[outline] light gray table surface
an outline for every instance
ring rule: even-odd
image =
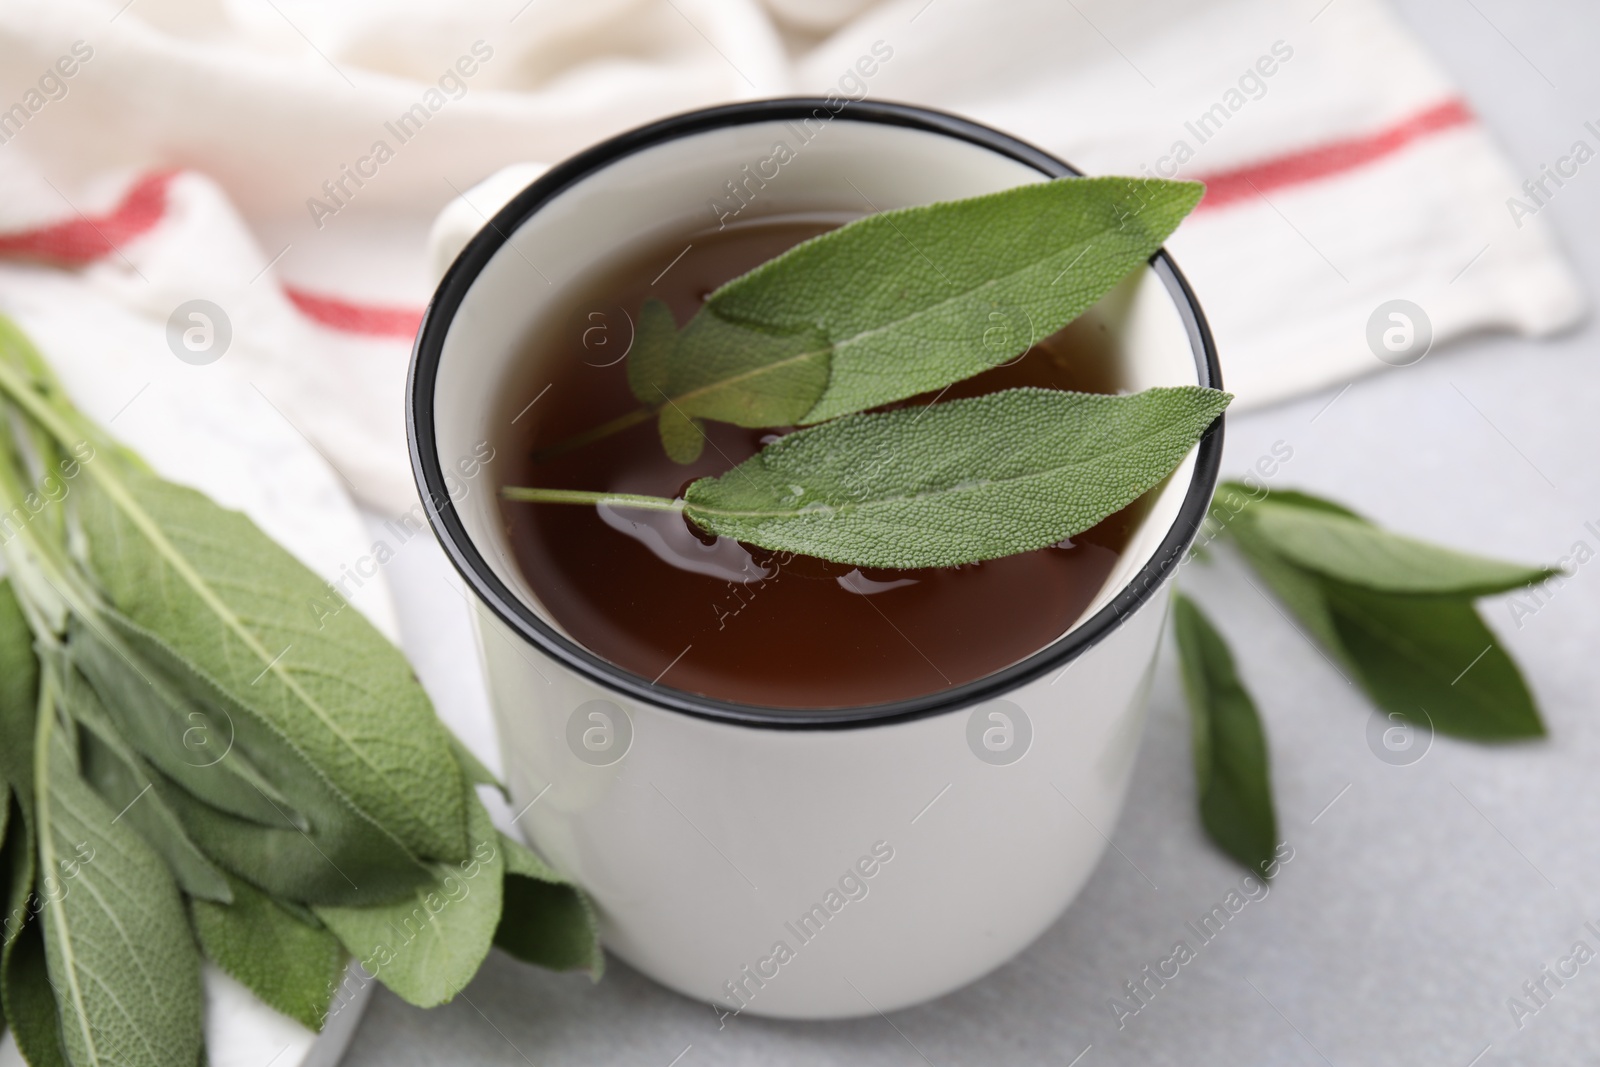
[[[1600,913],[1600,562],[1584,567],[1534,615],[1515,620],[1505,600],[1485,602],[1486,616],[1525,670],[1551,730],[1549,741],[1496,749],[1439,739],[1421,761],[1403,768],[1382,763],[1367,746],[1368,706],[1227,562],[1185,568],[1182,584],[1205,603],[1233,643],[1269,731],[1282,835],[1296,850],[1265,899],[1250,905],[1122,1030],[1105,1004],[1130,977],[1162,956],[1239,878],[1205,842],[1196,819],[1186,717],[1172,655],[1164,655],[1128,801],[1106,855],[1077,902],[1032,947],[990,976],[941,1000],[889,1016],[814,1025],[737,1018],[722,1029],[709,1007],[670,993],[614,959],[603,982],[543,973],[496,955],[455,1003],[423,1013],[380,989],[344,1062],[352,1067],[447,1063],[704,1067],[712,1064],[1149,1065],[1172,1064],[1571,1064],[1600,1062],[1600,958],[1587,965],[1518,1029],[1506,1001],[1581,938],[1599,950]],[[1365,377],[1334,401],[1336,390],[1229,420],[1225,471],[1241,471],[1280,439],[1295,449],[1278,482],[1313,487],[1416,534],[1518,559],[1555,561],[1581,539],[1600,550],[1600,478],[1595,429],[1600,419],[1600,326],[1593,323],[1543,343],[1495,335],[1452,344],[1414,366]],[[1583,1],[1401,0],[1400,11],[1453,75],[1524,176],[1567,149],[1585,120],[1600,120],[1600,7]],[[431,543],[394,560],[389,570],[418,672],[451,719],[469,718],[483,698],[454,575]],[[1600,173],[1585,168],[1546,211],[1592,293],[1600,282]]]

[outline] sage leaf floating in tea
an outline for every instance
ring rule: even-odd
[[[866,567],[899,568],[952,566],[1043,548],[1089,528],[1146,492],[1174,470],[1231,400],[1230,394],[1198,387],[1174,387],[1116,396],[1024,388],[920,407],[850,416],[784,436],[726,474],[693,482],[684,496],[687,517],[711,532],[757,545]]]
[[[628,361],[651,359],[650,346],[663,348],[646,382],[630,374],[630,384],[641,399],[657,411],[663,444],[672,460],[689,463],[699,456],[704,438],[698,420],[707,419],[744,426],[782,426],[800,423],[827,385],[832,348],[822,330],[814,325],[779,327],[732,321],[702,309],[678,334],[657,330],[650,321],[664,315],[669,326],[672,318],[660,301],[647,301],[641,316],[641,329]]]
[[[1138,178],[1061,178],[965,199],[875,213],[804,242],[713,291],[683,329],[674,333],[672,315],[660,301],[646,301],[628,358],[628,383],[645,407],[539,453],[547,459],[652,417],[658,419],[668,454],[681,463],[699,456],[703,438],[689,431],[695,420],[708,419],[749,427],[811,425],[936,390],[1007,362],[1078,317],[1157,251],[1204,194],[1200,183]]]
[[[693,481],[682,500],[519,487],[502,490],[509,500],[680,510],[707,532],[767,548],[873,568],[939,567],[975,562],[1042,548],[1081,532],[1125,506],[1171,474],[1230,402],[1231,394],[1195,386],[1154,388],[1127,397],[1025,388],[886,412],[851,415],[783,436],[725,474]]]

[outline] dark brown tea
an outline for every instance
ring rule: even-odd
[[[815,709],[891,702],[967,683],[1017,662],[1059,638],[1099,592],[1144,508],[1143,499],[1059,546],[976,564],[927,570],[872,570],[770,552],[702,534],[677,513],[500,501],[501,512],[521,571],[554,621],[579,643],[621,667],[666,686],[744,704]],[[675,497],[697,477],[720,474],[757,451],[773,432],[707,422],[709,445],[694,465],[677,465],[664,454],[653,419],[545,462],[534,463],[533,453],[639,407],[627,385],[624,356],[645,298],[666,300],[681,328],[714,288],[843,220],[791,218],[735,225],[641,248],[573,290],[581,294],[544,320],[502,395],[496,468],[500,483]],[[941,400],[1026,385],[1109,393],[1121,386],[1104,327],[1088,316],[1035,345],[1020,358],[950,387]]]

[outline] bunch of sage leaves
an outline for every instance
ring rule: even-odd
[[[0,1009],[24,1056],[35,1067],[167,1067],[203,1063],[201,960],[208,957],[267,1004],[316,1031],[344,1001],[350,961],[414,1005],[433,1006],[450,999],[472,978],[493,944],[536,965],[598,973],[602,965],[591,908],[580,892],[526,848],[496,830],[475,788],[494,779],[442,726],[404,657],[358,611],[310,612],[329,587],[245,517],[161,477],[74,408],[43,358],[13,324],[0,318],[0,668],[0,884],[6,908],[0,957]]]

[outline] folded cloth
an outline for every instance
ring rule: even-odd
[[[874,5],[860,0],[459,0],[451,5],[378,3],[14,0],[0,9],[0,253],[15,271],[76,271],[83,285],[143,316],[153,351],[198,322],[179,306],[206,299],[232,327],[226,354],[281,416],[310,440],[364,502],[395,513],[413,499],[403,439],[402,390],[409,343],[431,284],[426,227],[448,202],[435,247],[450,250],[491,211],[506,187],[460,195],[513,162],[553,162],[598,139],[662,114],[733,99],[804,92],[911,101],[960,112],[1030,140],[1089,171],[1206,179],[1211,191],[1170,245],[1206,307],[1239,405],[1263,404],[1384,367],[1369,341],[1369,320],[1389,326],[1380,307],[1401,298],[1422,309],[1436,341],[1489,327],[1547,334],[1580,316],[1583,296],[1540,219],[1508,202],[1525,194],[1466,103],[1380,0],[895,0]],[[71,287],[29,287],[23,302],[0,280],[0,306],[28,322],[73,317]],[[893,53],[869,79],[852,67],[879,40]],[[97,358],[120,360],[121,336]]]

